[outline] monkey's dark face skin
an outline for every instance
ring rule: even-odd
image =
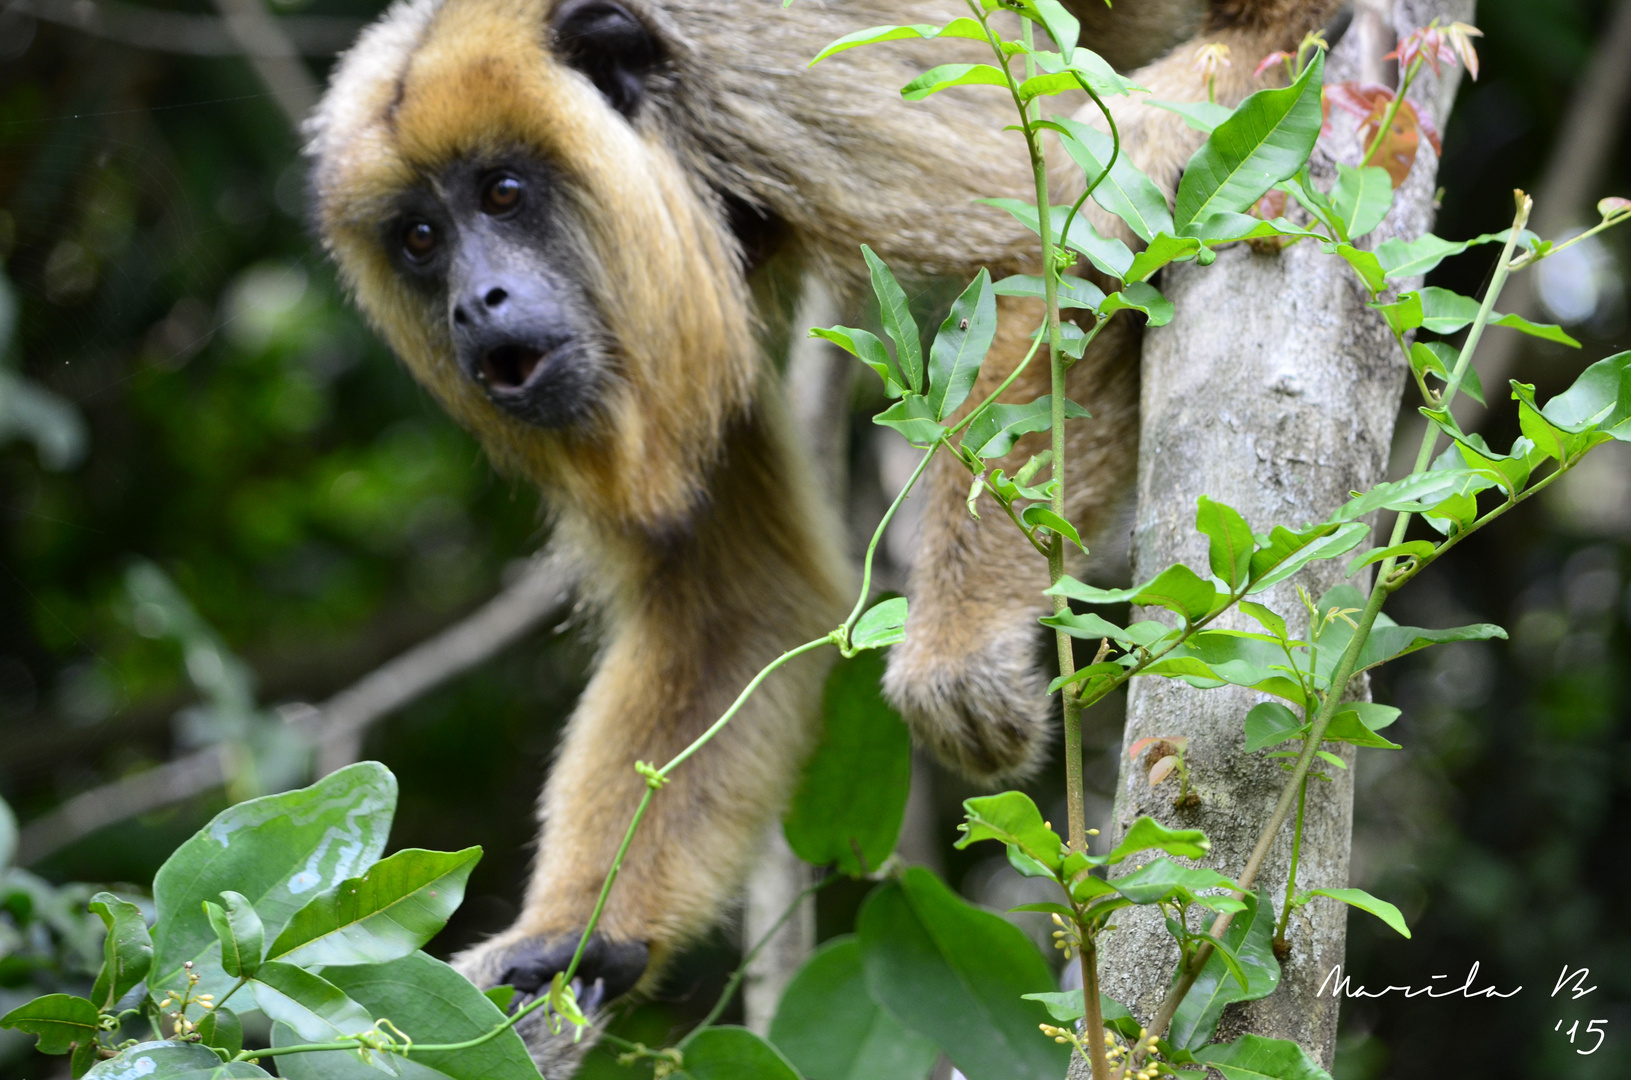
[[[570,249],[558,235],[550,170],[534,158],[519,152],[488,162],[457,162],[428,183],[405,193],[381,240],[399,273],[421,291],[434,295],[444,308],[459,370],[481,387],[493,405],[540,428],[559,429],[583,422],[592,414],[607,372],[593,312],[574,274]]]

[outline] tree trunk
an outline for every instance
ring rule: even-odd
[[[1179,560],[1206,573],[1206,543],[1193,529],[1197,498],[1204,494],[1238,508],[1257,532],[1323,520],[1355,491],[1384,480],[1405,367],[1381,318],[1370,311],[1345,262],[1305,242],[1276,254],[1258,254],[1244,244],[1225,249],[1212,267],[1176,266],[1167,270],[1161,288],[1178,308],[1175,322],[1145,335],[1137,519],[1132,545],[1135,582]],[[1172,827],[1203,828],[1213,843],[1207,864],[1231,876],[1239,874],[1287,778],[1273,761],[1243,752],[1243,716],[1263,695],[1232,687],[1204,690],[1154,677],[1135,680],[1130,694],[1112,831],[1119,836],[1139,815],[1148,814]],[[1287,933],[1291,946],[1279,989],[1268,998],[1226,1010],[1216,1037],[1227,1041],[1245,1032],[1294,1040],[1329,1067],[1334,1051],[1338,1002],[1316,996],[1321,980],[1343,957],[1346,907],[1319,899],[1294,915]],[[1155,908],[1126,909],[1102,945],[1101,988],[1147,1022],[1168,990],[1179,953]],[[1303,889],[1347,886],[1353,791],[1351,772],[1329,769],[1335,781],[1310,783],[1298,886]],[[1384,226],[1361,243],[1366,247],[1392,236],[1411,238],[1431,228],[1438,162],[1424,139],[1415,167]],[[1144,761],[1128,761],[1126,746],[1149,736],[1184,736],[1199,807],[1175,810],[1176,780],[1151,788]],[[1471,19],[1472,0],[1403,0],[1394,16],[1401,35],[1433,19]],[[1347,33],[1329,60],[1328,81],[1358,79],[1380,59],[1359,54],[1376,33]],[[1286,885],[1292,830],[1288,821],[1256,882],[1278,913]],[[1442,127],[1458,75],[1448,68],[1441,80],[1424,71],[1410,97]],[[1284,616],[1296,634],[1307,619],[1289,581],[1259,598]],[[1318,563],[1296,578],[1315,596],[1342,580],[1346,559]],[[1342,161],[1358,163],[1357,139],[1335,112],[1336,134],[1328,141]],[[1323,143],[1314,160],[1315,177],[1328,187],[1335,169]],[[1087,1077],[1086,1062],[1077,1059],[1070,1075]],[[1241,615],[1225,624],[1258,629]]]

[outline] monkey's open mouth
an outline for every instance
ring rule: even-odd
[[[489,388],[501,391],[515,391],[523,388],[543,364],[548,354],[542,350],[518,344],[506,344],[490,350],[483,354],[480,361],[482,377]]]

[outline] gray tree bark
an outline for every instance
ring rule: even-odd
[[[1370,310],[1345,263],[1305,242],[1276,254],[1259,254],[1243,244],[1224,250],[1212,267],[1170,267],[1161,287],[1179,310],[1173,324],[1145,335],[1137,519],[1133,537],[1134,580],[1144,580],[1177,560],[1206,572],[1206,543],[1194,530],[1196,500],[1203,494],[1236,507],[1258,532],[1325,519],[1349,494],[1383,480],[1406,369],[1382,320]],[[1145,813],[1172,827],[1202,828],[1213,841],[1208,866],[1238,876],[1287,777],[1261,754],[1245,755],[1242,717],[1265,696],[1233,687],[1205,691],[1158,678],[1136,679],[1130,694],[1112,831],[1118,836]],[[1338,1001],[1316,996],[1321,980],[1344,955],[1346,907],[1319,899],[1294,916],[1288,930],[1291,950],[1278,991],[1264,1000],[1227,1009],[1216,1037],[1227,1041],[1244,1032],[1294,1040],[1329,1067],[1334,1051]],[[1127,909],[1101,947],[1101,988],[1147,1022],[1171,985],[1179,952],[1153,908]],[[1352,772],[1329,770],[1335,782],[1310,784],[1298,886],[1346,887],[1352,819]],[[1395,236],[1412,238],[1431,228],[1438,161],[1426,141],[1387,221],[1364,245]],[[1144,761],[1128,761],[1126,747],[1149,736],[1184,736],[1199,807],[1174,809],[1175,781],[1151,789]],[[1438,17],[1471,20],[1472,0],[1403,0],[1393,11],[1400,36]],[[1327,81],[1361,78],[1380,58],[1360,54],[1379,34],[1347,34],[1329,59]],[[1441,80],[1424,71],[1410,96],[1443,127],[1459,73],[1448,68]],[[1292,836],[1288,821],[1255,884],[1272,896],[1276,915],[1286,886]],[[1315,176],[1327,187],[1335,171],[1327,143],[1352,165],[1360,155],[1353,132],[1333,110],[1337,131],[1316,153]],[[1260,597],[1298,632],[1307,624],[1290,581]],[[1317,564],[1296,578],[1315,596],[1342,580],[1345,558]],[[1085,1060],[1073,1060],[1071,1077],[1089,1076]],[[1257,629],[1241,615],[1226,624]]]

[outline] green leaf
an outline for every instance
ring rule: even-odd
[[[1007,79],[1001,70],[989,64],[952,63],[937,66],[913,79],[901,89],[901,96],[909,101],[918,101],[943,90],[958,86],[980,85],[1007,86]]]
[[[1104,860],[1110,864],[1115,864],[1140,851],[1158,849],[1179,857],[1200,858],[1209,850],[1210,842],[1202,831],[1190,829],[1173,830],[1167,828],[1147,815],[1137,819],[1122,839]]]
[[[848,935],[824,943],[798,970],[784,992],[769,1030],[769,1039],[808,1080],[921,1080],[931,1069],[939,1050],[932,1041],[903,1027],[873,1001],[867,992],[859,937]]]
[[[1238,888],[1235,882],[1215,870],[1202,867],[1185,867],[1164,858],[1159,858],[1138,870],[1107,882],[1117,891],[1135,904],[1154,904],[1185,893],[1193,895],[1204,889],[1221,888],[1233,890]]]
[[[1175,228],[1166,197],[1150,178],[1136,167],[1126,153],[1116,154],[1107,175],[1094,187],[1092,197],[1104,210],[1120,218],[1140,238],[1149,243],[1159,233],[1173,233]],[[1089,125],[1063,117],[1055,117],[1052,122],[1061,133],[1062,145],[1075,162],[1083,169],[1089,184],[1105,173],[1105,163],[1110,162],[1116,146],[1109,135]]]
[[[1209,540],[1209,562],[1212,573],[1235,589],[1246,583],[1250,575],[1251,558],[1255,550],[1252,532],[1244,518],[1233,508],[1202,495],[1198,501],[1196,529]]]
[[[964,802],[966,821],[964,826],[965,834],[953,846],[962,849],[977,841],[991,839],[1016,846],[1028,857],[1057,874],[1062,861],[1062,839],[1045,824],[1039,810],[1028,796],[1018,791],[1009,791],[994,795],[970,798]]]
[[[228,890],[221,894],[226,903],[225,909],[211,901],[204,901],[203,906],[211,926],[221,944],[221,965],[226,974],[235,977],[252,977],[262,961],[264,944],[264,928],[253,907],[247,899],[239,893]]]
[[[911,774],[911,742],[908,729],[880,693],[885,661],[881,653],[867,652],[837,662],[827,680],[823,697],[824,728],[821,739],[807,765],[784,822],[785,835],[793,851],[805,861],[821,867],[836,862],[841,870],[854,876],[878,871],[895,847],[905,810]]]
[[[1260,623],[1270,634],[1283,641],[1290,639],[1287,628],[1282,617],[1264,605],[1249,601],[1242,601],[1237,605],[1240,610]]]
[[[1174,305],[1146,282],[1136,281],[1125,285],[1123,289],[1108,296],[1099,309],[1101,315],[1108,316],[1123,310],[1137,311],[1147,316],[1150,326],[1163,326],[1171,321],[1175,313]]]
[[[1511,328],[1532,336],[1538,337],[1576,348],[1581,348],[1581,343],[1554,324],[1537,324],[1517,314],[1506,314],[1492,318],[1489,325]]]
[[[734,1026],[717,1026],[700,1031],[686,1043],[684,1050],[685,1068],[675,1076],[697,1080],[801,1080],[799,1074],[781,1052],[745,1028]]]
[[[221,997],[237,982],[219,966],[219,942],[201,905],[229,888],[249,897],[269,936],[276,936],[294,913],[320,890],[365,870],[377,860],[385,844],[396,802],[396,780],[378,762],[362,762],[341,769],[308,788],[244,802],[224,811],[173,853],[155,876],[154,893],[158,916],[153,930],[154,960],[148,982],[154,996],[185,985],[184,961],[192,960],[200,980],[197,990]]]
[[[1193,1054],[1196,1060],[1217,1069],[1228,1080],[1331,1080],[1330,1075],[1313,1062],[1298,1044],[1285,1040],[1273,1039],[1247,1034],[1232,1043],[1206,1046]]]
[[[1086,550],[1075,527],[1068,521],[1053,512],[1047,505],[1035,504],[1025,508],[1021,515],[1022,522],[1037,529],[1047,530],[1062,536],[1085,552]]]
[[[1379,918],[1390,927],[1407,939],[1412,936],[1399,909],[1393,904],[1379,899],[1363,890],[1352,888],[1342,889],[1317,889],[1311,891],[1311,895],[1331,898],[1365,911]]]
[[[1085,1017],[1085,994],[1080,988],[1071,991],[1025,994],[1022,998],[1040,1002],[1047,1008],[1050,1015],[1060,1023],[1071,1024]],[[1139,1034],[1139,1026],[1125,1006],[1101,992],[1100,997],[1100,1012],[1107,1026],[1115,1029],[1127,1039],[1136,1039]]]
[[[1211,1039],[1222,1011],[1229,1004],[1260,999],[1274,992],[1281,980],[1281,970],[1272,948],[1274,923],[1273,906],[1260,894],[1247,894],[1245,910],[1237,914],[1222,937],[1248,981],[1244,987],[1232,974],[1223,956],[1216,953],[1209,958],[1175,1013],[1168,1034],[1168,1041],[1181,1049],[1196,1051]]]
[[[504,1023],[505,1015],[494,1003],[448,965],[421,952],[386,964],[327,968],[323,975],[372,1016],[387,1017],[421,1044],[457,1043],[481,1036]],[[511,1028],[476,1046],[462,1050],[427,1053],[416,1049],[402,1073],[413,1080],[540,1080],[539,1072],[519,1035]],[[280,1075],[285,1080],[377,1080],[378,1073],[345,1050],[291,1055],[278,1058]],[[275,1046],[293,1045],[299,1037],[281,1024],[272,1030]]]
[[[1044,395],[1031,402],[1023,404],[994,403],[982,411],[969,425],[962,438],[962,447],[981,459],[1000,458],[1009,453],[1018,439],[1025,434],[1051,429],[1052,413],[1051,395]],[[1091,414],[1076,403],[1066,400],[1064,410],[1066,419],[1085,418]]]
[[[483,991],[483,994],[499,1008],[501,1012],[507,1012],[517,993],[515,986],[501,985],[490,987]]]
[[[1327,253],[1335,253],[1347,261],[1373,296],[1381,292],[1385,286],[1385,272],[1374,252],[1360,249],[1348,243],[1341,243],[1327,248]]]
[[[1022,994],[1054,991],[1056,987],[1049,965],[1021,930],[1001,918],[967,904],[929,871],[915,866],[871,893],[860,911],[858,926],[867,988],[873,999],[905,1027],[937,1043],[969,1080],[1057,1080],[1067,1065],[1069,1050],[1037,1036],[1037,1024],[1048,1016],[1038,1004],[1021,999]]]
[[[1086,279],[1067,275],[1060,279],[1057,294],[1057,301],[1062,309],[1074,308],[1079,309],[1097,310],[1105,299],[1104,293]],[[1029,297],[1040,300],[1045,298],[1045,282],[1041,275],[1012,275],[994,283],[993,290],[996,295]]]
[[[873,369],[885,383],[885,388],[890,396],[899,396],[907,391],[907,381],[895,360],[876,336],[865,330],[839,326],[828,329],[814,328],[810,331],[811,336],[830,341],[840,346]]]
[[[1042,617],[1040,621],[1047,626],[1064,631],[1072,637],[1085,640],[1100,640],[1106,638],[1117,641],[1125,647],[1135,644],[1128,631],[1090,612],[1078,614],[1068,611],[1059,614]]]
[[[325,978],[291,964],[269,961],[261,965],[250,985],[259,1009],[275,1022],[288,1026],[303,1040],[310,1042],[334,1041],[368,1031],[373,1026],[373,1018],[366,1009]]]
[[[1067,63],[1063,62],[1065,58],[1047,51],[1035,50],[1031,51],[1040,69],[1050,73],[1068,71],[1073,72],[1079,79],[1100,96],[1125,95],[1136,90],[1140,91],[1145,89],[1121,75],[1100,55],[1086,48],[1072,49]],[[1029,0],[1018,0],[1023,4]]]
[[[1290,87],[1255,92],[1221,124],[1189,160],[1177,191],[1175,221],[1180,229],[1217,211],[1245,211],[1275,184],[1298,173],[1312,151],[1322,123],[1320,95],[1325,57],[1319,53]]]
[[[1136,255],[1125,276],[1126,282],[1144,281],[1169,263],[1193,260],[1203,248],[1202,242],[1194,237],[1175,237],[1163,233],[1157,235],[1144,250]]]
[[[1148,99],[1145,104],[1163,109],[1179,115],[1191,129],[1210,135],[1222,124],[1230,118],[1234,111],[1227,106],[1213,102],[1182,102]]]
[[[38,1052],[46,1054],[67,1054],[73,1047],[74,1043],[94,1039],[99,1031],[99,1013],[95,1004],[81,997],[59,993],[38,997],[0,1017],[0,1028],[10,1028],[38,1036]]]
[[[1424,275],[1436,267],[1443,259],[1466,251],[1467,242],[1451,242],[1430,234],[1425,234],[1410,242],[1395,238],[1389,239],[1376,246],[1375,251],[1389,278],[1404,278]]]
[[[1067,63],[1072,61],[1080,29],[1079,21],[1057,0],[1018,0],[1028,15],[1034,17],[1045,29],[1058,47],[1063,59]]]
[[[951,20],[944,28],[930,25],[912,25],[880,26],[854,32],[840,37],[826,47],[810,62],[811,66],[841,52],[861,46],[903,39],[932,39],[938,37],[962,38],[987,41],[984,31],[976,20],[966,17]]]
[[[1070,215],[1070,206],[1054,206],[1050,212],[1050,231],[1054,240],[1084,255],[1097,269],[1111,277],[1125,280],[1134,260],[1132,253],[1120,239],[1103,237],[1094,228],[1085,215],[1078,214],[1071,220],[1069,236],[1061,238],[1057,233]],[[1041,235],[1037,206],[1008,197],[976,200],[1005,210],[1032,232]]]
[[[988,269],[982,268],[975,279],[956,300],[937,334],[930,351],[928,401],[935,419],[944,419],[957,409],[968,396],[994,338],[997,327],[995,295]]]
[[[1308,527],[1299,533],[1277,526],[1252,555],[1250,594],[1258,593],[1287,578],[1311,562],[1340,556],[1359,544],[1370,534],[1370,527],[1358,521],[1335,527],[1330,523]]]
[[[1360,711],[1350,705],[1345,705],[1333,716],[1323,736],[1326,741],[1351,743],[1356,746],[1385,749],[1401,749],[1400,745],[1396,744],[1377,734],[1366,724]]]
[[[1385,169],[1378,167],[1357,168],[1338,164],[1338,181],[1330,194],[1332,207],[1348,239],[1357,239],[1372,232],[1385,218],[1393,202],[1393,189],[1390,175]],[[1378,285],[1372,292],[1381,291]]]
[[[1491,624],[1476,624],[1444,629],[1429,629],[1398,625],[1385,614],[1378,614],[1355,665],[1355,673],[1362,671],[1435,644],[1469,640],[1506,639],[1504,629]],[[1328,679],[1354,631],[1344,620],[1333,620],[1322,633],[1316,668],[1321,679]],[[1323,613],[1334,607],[1355,609],[1364,607],[1365,597],[1351,585],[1339,585],[1326,592],[1318,601],[1318,609]]]
[[[1401,336],[1408,331],[1422,326],[1424,315],[1421,295],[1415,291],[1401,295],[1395,302],[1387,303],[1371,302],[1368,306],[1382,315],[1393,333],[1397,336]]]
[[[136,905],[123,900],[109,892],[99,892],[92,897],[88,908],[100,917],[108,932],[103,944],[104,964],[95,981],[91,997],[100,1008],[111,1011],[114,1005],[146,977],[152,963],[153,947],[144,915]]]
[[[70,1056],[69,1065],[69,1073],[72,1080],[81,1080],[100,1060],[100,1043],[94,1039],[76,1043]]]
[[[226,1050],[233,1055],[242,1050],[243,1034],[241,1021],[235,1012],[227,1008],[219,1007],[206,1013],[197,1023],[197,1031],[204,1045]]]
[[[886,332],[896,346],[896,359],[909,389],[915,393],[922,393],[924,373],[919,329],[911,313],[905,293],[886,264],[867,245],[862,244],[862,252],[870,270],[872,286],[879,304],[881,320]]]
[[[1216,591],[1213,586],[1182,564],[1174,564],[1161,572],[1151,581],[1137,590],[1132,602],[1145,606],[1158,605],[1173,611],[1192,623],[1210,613],[1216,598]]]
[[[1422,308],[1422,327],[1440,334],[1454,333],[1476,320],[1481,304],[1476,300],[1443,288],[1430,286],[1419,291]]]
[[[857,650],[882,648],[904,640],[904,630],[908,614],[908,601],[903,596],[881,601],[862,615],[856,624],[850,636],[850,645]]]
[[[463,900],[467,879],[483,853],[478,845],[453,853],[408,848],[374,864],[362,875],[341,882],[319,894],[291,918],[267,953],[268,958],[302,966],[384,963],[413,953],[435,936]]]
[[[1539,413],[1550,424],[1563,431],[1578,434],[1600,431],[1619,441],[1631,441],[1631,351],[1625,351],[1596,362],[1583,372],[1569,389],[1551,399]],[[1534,407],[1532,389],[1514,383],[1519,392],[1514,396]]]
[[[1300,704],[1304,704],[1304,693],[1300,684],[1279,669],[1288,664],[1280,644],[1263,636],[1242,631],[1216,629],[1200,632],[1145,669],[1146,673],[1184,678],[1196,685],[1215,685],[1219,682],[1226,682],[1274,694]],[[1211,681],[1195,682],[1192,676]]]
[[[269,1073],[246,1061],[223,1063],[215,1053],[203,1045],[171,1041],[153,1041],[138,1044],[123,1051],[116,1057],[102,1061],[83,1075],[85,1080],[209,1080],[250,1080],[270,1077]]]
[[[908,393],[899,400],[873,418],[873,423],[896,430],[912,445],[925,449],[935,444],[946,430],[938,422],[935,408],[927,398],[915,393]]]
[[[1248,753],[1279,744],[1297,735],[1302,727],[1302,722],[1289,708],[1277,702],[1263,702],[1254,706],[1248,713],[1244,721],[1246,741],[1245,749]]]
[[[1416,342],[1411,345],[1410,360],[1413,369],[1422,374],[1432,374],[1447,384],[1458,356],[1458,351],[1444,342]],[[1481,381],[1475,368],[1469,365],[1464,372],[1460,390],[1481,405],[1485,403]]]

